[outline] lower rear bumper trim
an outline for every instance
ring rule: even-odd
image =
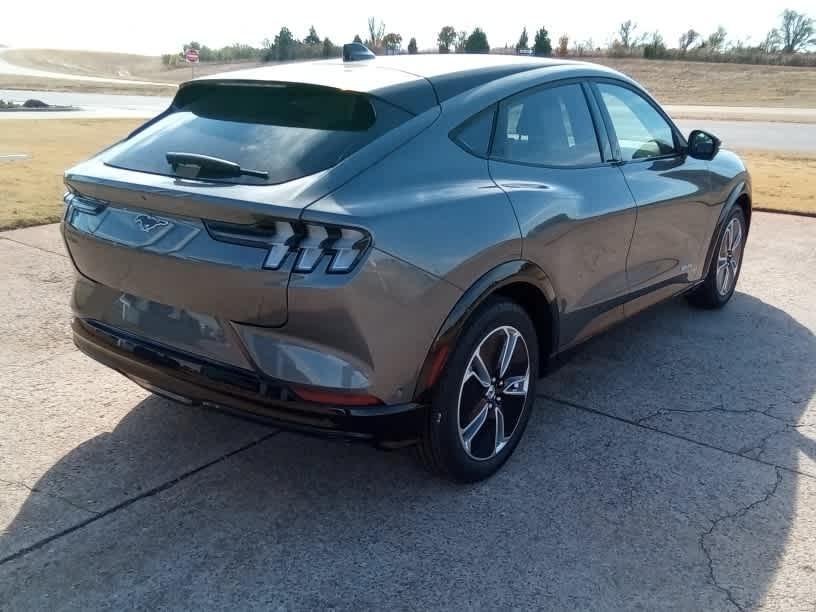
[[[200,405],[233,413],[285,429],[320,435],[368,441],[390,447],[410,444],[418,439],[425,413],[425,406],[415,403],[357,407],[325,405],[301,401],[282,383],[264,378],[254,372],[242,371],[166,348],[98,323],[75,318],[73,322],[74,341],[79,350],[95,360],[121,373],[143,387],[164,397],[190,405]]]

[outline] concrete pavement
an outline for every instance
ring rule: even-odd
[[[816,262],[816,220],[756,212],[737,296],[723,312],[695,312],[681,301],[665,304],[590,342],[538,386],[541,396],[518,451],[500,474],[485,483],[460,488],[428,477],[407,452],[383,453],[362,447],[301,437],[207,411],[178,406],[154,397],[76,352],[67,332],[70,270],[54,225],[0,234],[0,455],[0,609],[190,608],[279,609],[495,608],[732,610],[737,609],[812,610],[816,609],[816,313],[813,309]]]

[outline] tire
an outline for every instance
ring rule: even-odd
[[[736,206],[726,219],[718,236],[709,270],[705,279],[700,285],[687,295],[688,302],[694,306],[707,309],[720,309],[732,298],[740,274],[747,234],[747,226],[744,213],[740,207]]]
[[[538,342],[535,329],[528,315],[519,305],[506,299],[490,298],[473,314],[453,351],[433,393],[426,426],[418,447],[420,459],[430,471],[452,481],[465,483],[482,480],[494,474],[512,454],[524,432],[534,403],[539,361]],[[502,355],[512,347],[512,353],[502,373]],[[476,359],[477,348],[483,365]]]

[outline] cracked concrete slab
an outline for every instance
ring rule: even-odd
[[[473,607],[604,609],[816,609],[816,427],[813,286],[815,220],[756,214],[738,295],[723,312],[695,312],[680,302],[663,305],[593,341],[542,382],[541,390],[558,401],[540,400],[519,451],[496,479],[469,487],[455,487],[426,477],[407,452],[391,453],[283,434],[254,445],[270,430],[230,417],[168,404],[77,353],[69,341],[67,304],[71,273],[54,226],[13,232],[13,239],[0,240],[0,330],[6,341],[0,351],[0,558],[36,546],[0,566],[0,607],[66,609],[124,606],[150,608],[282,608]]]
[[[738,513],[720,518],[705,537],[705,543],[711,557],[713,572],[720,587],[727,590],[738,608],[743,609],[795,610],[813,610],[816,606],[816,513],[812,512],[816,491],[816,481],[806,478],[798,478],[794,475],[780,470],[775,485],[764,495]],[[764,594],[760,595],[750,586],[751,582],[766,581],[771,576]],[[797,517],[787,527],[780,517]]]
[[[0,234],[0,240],[7,240],[12,241],[44,251],[67,259],[68,255],[64,246],[63,240],[55,224],[51,224],[27,228],[5,231]]]
[[[65,331],[70,320],[69,305],[73,275],[67,258],[42,251],[10,240],[0,239],[0,311],[3,315],[0,319],[0,337],[4,338],[0,346],[0,373],[9,370],[18,369],[72,349],[72,343]],[[4,382],[0,378],[0,391]]]
[[[76,507],[53,496],[36,491],[21,483],[9,481],[0,476],[0,559],[29,546],[44,538],[56,535],[67,528],[91,517],[93,513]],[[4,573],[0,568],[0,577]],[[5,606],[0,602],[0,609]]]
[[[717,447],[816,475],[816,437],[812,428],[803,425],[816,421],[816,314],[805,306],[812,301],[813,283],[806,282],[816,268],[816,251],[812,237],[816,235],[816,220],[756,213],[738,291],[729,306],[720,311],[700,311],[689,308],[682,300],[671,302],[638,316],[581,347],[570,361],[542,381],[541,390],[551,397],[576,402],[613,415],[710,444]],[[774,240],[785,229],[788,240]]]
[[[526,438],[500,478],[463,488],[426,478],[408,453],[381,454],[367,448],[282,434],[193,477],[0,568],[0,599],[14,606],[38,607],[59,600],[61,607],[215,608],[358,609],[463,607],[482,609],[494,607],[497,596],[507,608],[658,609],[733,610],[720,586],[724,583],[746,600],[762,601],[776,566],[789,560],[784,540],[796,518],[792,505],[776,507],[777,530],[757,529],[754,514],[739,514],[767,494],[777,479],[774,468],[554,403],[539,401]],[[800,584],[794,599],[799,605],[816,600],[812,587]],[[718,582],[711,582],[708,559],[699,541],[716,524],[706,542]],[[751,565],[751,556],[762,547],[773,564]],[[751,567],[751,574],[726,576],[727,567]],[[730,523],[720,517],[734,515],[743,522]]]
[[[6,424],[0,431],[0,478],[10,478],[59,496],[96,513],[104,510],[267,433],[269,428],[214,412],[179,405],[150,394],[118,374],[75,351],[15,374],[5,390],[12,399],[0,406],[0,421]]]

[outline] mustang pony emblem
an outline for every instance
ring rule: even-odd
[[[169,222],[163,219],[144,214],[140,214],[135,219],[136,224],[143,232],[149,232],[158,227],[168,226]]]

